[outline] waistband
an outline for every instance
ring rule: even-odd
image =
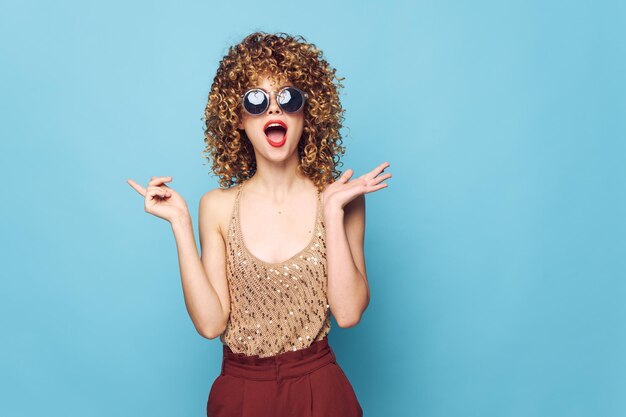
[[[221,375],[229,375],[254,380],[276,380],[279,384],[283,379],[306,375],[330,363],[336,363],[336,357],[328,342],[328,337],[314,342],[309,347],[294,351],[289,351],[269,357],[260,357],[256,354],[247,356],[243,354],[233,352],[227,345],[223,345],[223,354]]]

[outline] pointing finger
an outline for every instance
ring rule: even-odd
[[[145,193],[146,193],[145,189],[140,185],[131,179],[128,179],[127,182],[130,186],[136,190],[139,194],[145,197]]]

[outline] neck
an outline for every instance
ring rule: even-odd
[[[285,201],[291,196],[296,195],[310,188],[311,181],[306,177],[298,174],[297,169],[298,161],[296,154],[284,161],[271,161],[261,158],[257,158],[257,168],[255,174],[247,182],[246,188],[251,190],[255,193],[261,194],[278,203]]]

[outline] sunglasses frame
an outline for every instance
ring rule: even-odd
[[[285,86],[276,92],[274,91],[268,92],[262,88],[258,87],[252,88],[247,90],[241,97],[241,103],[243,110],[247,113],[252,116],[260,116],[266,113],[270,107],[271,99],[272,94],[278,95],[288,88],[296,90],[302,95],[303,99],[302,104],[297,110],[292,112],[288,111],[283,108],[282,104],[277,101],[277,103],[281,110],[289,114],[293,114],[297,113],[303,109],[306,102],[309,97],[307,93],[298,88],[294,86]],[[246,108],[244,103],[246,95],[252,91],[256,90],[261,91],[265,96],[266,100],[268,104],[264,111],[258,114],[250,113]]]

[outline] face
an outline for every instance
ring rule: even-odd
[[[297,151],[297,147],[303,131],[304,121],[304,113],[303,109],[295,113],[284,112],[279,106],[276,100],[276,95],[283,86],[295,86],[285,79],[271,79],[267,77],[260,77],[255,85],[251,87],[263,89],[270,94],[270,105],[264,114],[253,116],[244,111],[239,103],[242,118],[238,128],[245,131],[253,146],[258,158],[259,154],[269,159],[283,159]],[[275,127],[266,127],[271,121],[282,122],[287,129]]]

